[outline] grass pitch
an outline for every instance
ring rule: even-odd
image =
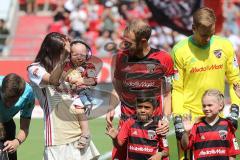
[[[43,150],[44,146],[43,135],[43,120],[41,119],[32,119],[29,136],[28,137],[26,141],[19,147],[18,152],[18,160],[42,160]],[[93,141],[101,154],[102,155],[112,150],[112,143],[110,138],[106,135],[105,134],[106,123],[104,118],[97,118],[99,119],[94,119],[89,122]],[[177,160],[177,148],[176,143],[175,134],[171,134],[168,136],[168,140],[170,151],[170,159],[173,160]],[[15,119],[17,130],[19,127],[19,119]],[[239,130],[236,132],[238,140],[240,138],[240,134]],[[114,122],[116,127],[117,127],[117,118]],[[171,125],[170,130],[174,130],[173,125]],[[240,160],[240,157],[238,156],[237,160]]]

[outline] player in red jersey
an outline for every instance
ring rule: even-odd
[[[135,114],[135,107],[136,97],[142,94],[142,92],[148,91],[150,93],[155,93],[155,96],[158,97],[159,104],[156,108],[154,114],[156,116],[169,115],[171,112],[171,96],[170,92],[171,88],[169,82],[170,82],[170,78],[174,73],[173,66],[173,62],[170,55],[166,52],[151,48],[148,44],[148,41],[151,35],[151,27],[143,21],[139,20],[132,20],[125,29],[123,35],[123,50],[119,52],[113,60],[113,64],[114,72],[113,81],[114,87],[120,99],[121,103],[121,117],[119,123],[119,128],[121,128],[123,122],[131,116]],[[125,160],[126,147],[123,146],[122,148],[118,148],[119,152],[114,148],[112,158],[113,159]],[[168,122],[162,120],[159,126],[161,130],[161,134],[166,135],[169,129]],[[114,115],[114,108],[107,113],[106,119],[108,126],[112,126],[112,122]]]
[[[219,91],[214,89],[210,89],[205,92],[202,98],[203,111],[205,116],[201,118],[199,122],[195,123],[192,127],[190,119],[186,118],[183,119],[183,124],[185,131],[182,136],[181,140],[181,144],[183,149],[192,149],[193,153],[193,159],[206,159],[229,160],[235,160],[236,155],[240,154],[240,152],[237,141],[234,135],[235,129],[230,120],[219,117],[219,112],[223,109],[224,105],[224,98],[223,94]]]
[[[141,98],[137,100],[136,111],[136,116],[131,117],[123,123],[122,127],[119,131],[112,127],[108,126],[107,129],[107,133],[113,140],[114,145],[122,146],[125,142],[127,145],[127,160],[145,159],[152,160],[158,160],[162,159],[167,160],[168,158],[168,147],[166,138],[156,134],[156,130],[158,123],[153,116],[154,109],[158,106],[158,101],[154,98]]]

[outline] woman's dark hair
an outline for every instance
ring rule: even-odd
[[[39,62],[46,70],[46,71],[50,73],[59,61],[60,60],[60,56],[64,50],[65,44],[65,43],[68,39],[67,36],[64,35],[60,33],[55,32],[51,32],[45,37],[43,41],[40,49],[34,61],[35,62]]]

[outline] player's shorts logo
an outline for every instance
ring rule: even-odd
[[[221,139],[222,140],[226,140],[227,136],[227,131],[225,130],[219,130],[218,133],[219,131],[219,135]]]
[[[222,52],[222,50],[214,50],[214,54],[217,58],[221,58]]]

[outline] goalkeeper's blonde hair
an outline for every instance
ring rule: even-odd
[[[209,27],[215,24],[216,20],[216,18],[215,14],[213,10],[207,7],[203,7],[199,9],[193,14],[193,24],[197,27],[202,26]]]

